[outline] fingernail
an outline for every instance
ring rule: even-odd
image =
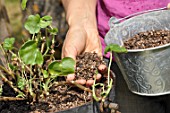
[[[103,64],[101,64],[98,68],[100,73],[103,74],[107,72],[107,66]]]
[[[101,70],[101,71],[106,69],[106,65],[102,64],[100,65],[99,65],[98,69]]]

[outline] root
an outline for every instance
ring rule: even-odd
[[[81,89],[82,90],[92,93],[92,90],[91,89],[79,84],[78,84],[74,81],[63,81],[61,82],[55,82],[54,84],[55,86],[59,86],[67,84],[71,84]]]

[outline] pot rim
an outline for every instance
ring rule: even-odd
[[[127,52],[131,53],[136,52],[140,52],[149,51],[153,50],[160,49],[170,46],[170,43],[166,44],[160,46],[154,47],[143,49],[127,49]]]

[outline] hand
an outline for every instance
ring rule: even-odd
[[[96,14],[96,10],[97,0],[62,0],[62,2],[66,12],[66,19],[69,26],[69,28],[68,32],[66,36],[62,50],[62,57],[71,57],[76,60],[76,56],[85,52],[94,52],[98,53],[99,56],[102,56],[102,53],[101,44],[97,28]],[[91,80],[92,81],[80,80],[75,81],[81,84],[88,84],[94,82]],[[67,80],[74,80],[75,76],[73,75],[68,75]]]
[[[76,56],[82,53],[87,52],[93,52],[95,51],[100,56],[102,56],[102,52],[100,39],[98,33],[97,29],[93,28],[84,28],[84,26],[73,26],[75,27],[70,27],[67,33],[66,38],[63,45],[62,52],[62,57],[73,57],[71,58],[76,59]]]
[[[99,56],[102,56],[102,53],[101,44],[97,29],[95,28],[91,28],[84,26],[78,25],[80,26],[71,26],[68,31],[66,37],[62,50],[62,57],[71,57],[76,60],[76,56],[82,53],[87,52],[94,52],[98,53]],[[89,80],[87,81],[83,79],[79,80],[76,80],[76,82],[83,85],[86,84],[88,86],[92,85],[94,81],[93,80]],[[75,75],[73,74],[69,75],[67,77],[68,82],[69,81],[71,81],[75,79]],[[99,70],[101,70],[101,71],[106,69],[106,66],[99,66]],[[96,79],[100,80],[101,76],[99,73]]]

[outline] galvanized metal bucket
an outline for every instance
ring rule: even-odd
[[[165,45],[153,48],[144,49],[128,50],[128,53],[114,53],[115,57],[115,59],[120,69],[129,88],[133,93],[141,95],[152,96],[170,94],[170,44],[166,44],[168,45]],[[120,23],[113,17],[110,20],[110,29],[106,35],[105,37],[105,41],[107,45],[114,43],[121,45],[122,45],[122,41],[132,37],[136,34],[140,32],[142,32],[150,30],[170,30],[170,10],[161,10],[157,11],[152,11],[132,17]]]

